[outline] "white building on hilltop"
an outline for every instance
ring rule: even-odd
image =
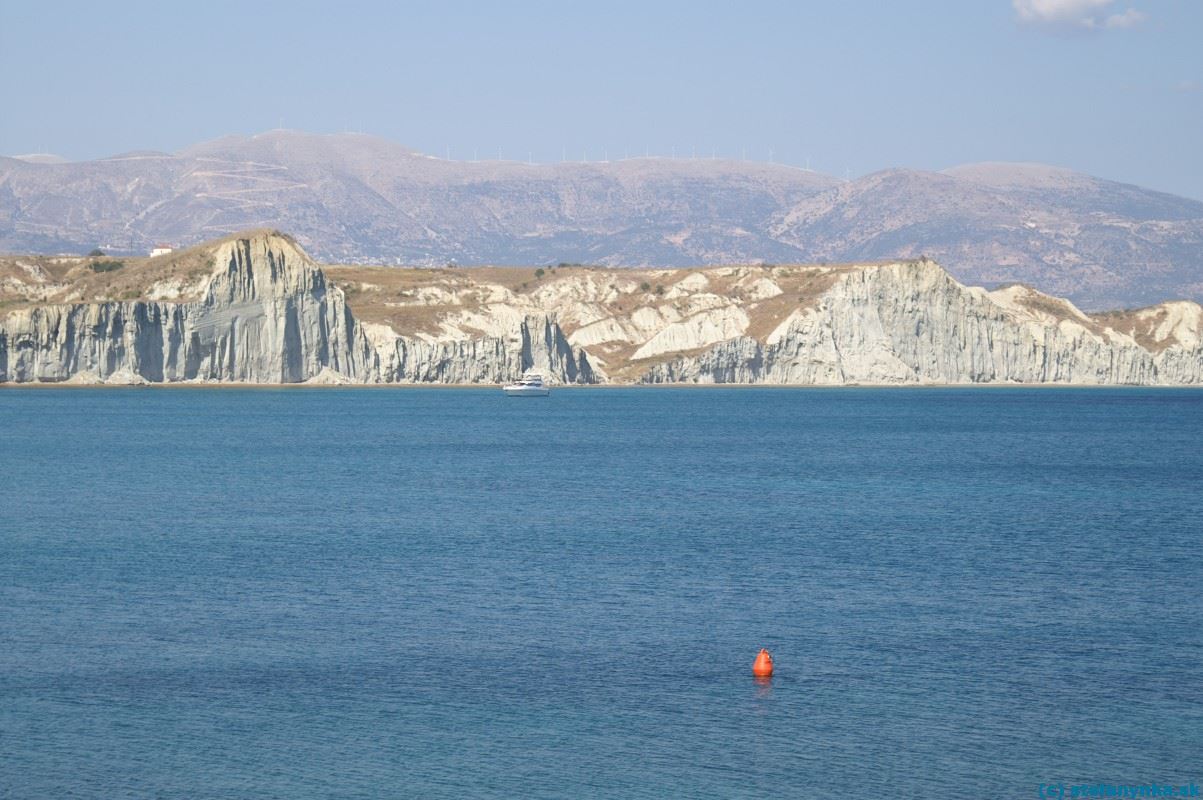
[[[169,245],[160,243],[153,246],[150,252],[150,257],[154,257],[168,254],[172,252],[174,248]]]

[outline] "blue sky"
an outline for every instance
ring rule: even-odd
[[[378,134],[435,155],[519,158],[547,161],[642,154],[721,156],[780,161],[851,177],[891,166],[933,169],[980,160],[1040,161],[1203,199],[1203,3],[1190,0],[961,0],[957,2],[606,2],[412,3],[340,2],[76,3],[0,0],[0,153],[53,152],[76,160],[138,149],[172,150],[229,133],[251,134],[280,126],[316,132],[354,130]]]

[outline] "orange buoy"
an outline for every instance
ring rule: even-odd
[[[771,677],[773,672],[773,660],[771,655],[766,649],[761,648],[754,661],[752,668],[753,676],[760,678],[764,678]]]

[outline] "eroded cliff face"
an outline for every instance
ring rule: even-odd
[[[810,306],[798,309],[763,341],[748,337],[733,338],[696,354],[675,358],[652,367],[643,377],[643,382],[755,383],[837,385],[860,384],[1051,383],[1093,385],[1203,384],[1203,353],[1197,335],[1163,339],[1161,347],[1145,348],[1133,335],[1108,326],[1065,302],[1019,285],[991,291],[961,286],[931,260],[920,261],[873,266],[843,275]],[[1180,303],[1182,313],[1203,320],[1203,309],[1192,303]]]
[[[1068,302],[1017,284],[990,291],[961,285],[930,259],[878,264],[747,266],[684,270],[617,270],[562,266],[558,269],[413,269],[315,266],[290,238],[271,232],[237,236],[173,257],[134,261],[113,274],[99,273],[88,259],[0,260],[0,303],[15,309],[0,319],[0,382],[502,383],[535,368],[557,383],[971,384],[976,383],[1203,385],[1203,307],[1183,300],[1131,311],[1085,314]]]
[[[551,315],[532,315],[526,317],[507,335],[434,341],[399,336],[389,329],[369,324],[364,326],[371,342],[372,361],[370,383],[501,383],[513,380],[530,370],[538,371],[553,383],[596,383],[600,377],[594,370],[585,351],[573,348]]]
[[[432,343],[410,339],[359,323],[347,305],[345,297],[287,236],[266,233],[218,243],[207,262],[213,266],[199,299],[188,302],[142,301],[56,304],[16,310],[0,320],[0,381],[109,383],[208,382],[291,383],[309,381],[371,383],[387,382],[484,383],[512,380],[531,368],[542,369],[553,382],[592,382],[596,378],[586,355],[570,346],[551,315],[529,315],[504,334],[450,342]]]

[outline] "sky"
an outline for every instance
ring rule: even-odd
[[[935,2],[567,2],[330,2],[82,3],[0,0],[0,154],[51,152],[77,161],[135,150],[176,151],[198,141],[283,127],[319,133],[355,131],[383,136],[429,154],[458,159],[600,160],[647,154],[773,160],[851,178],[891,166],[933,170],[980,160],[1043,162],[1203,200],[1203,2],[1193,0],[959,0]]]

